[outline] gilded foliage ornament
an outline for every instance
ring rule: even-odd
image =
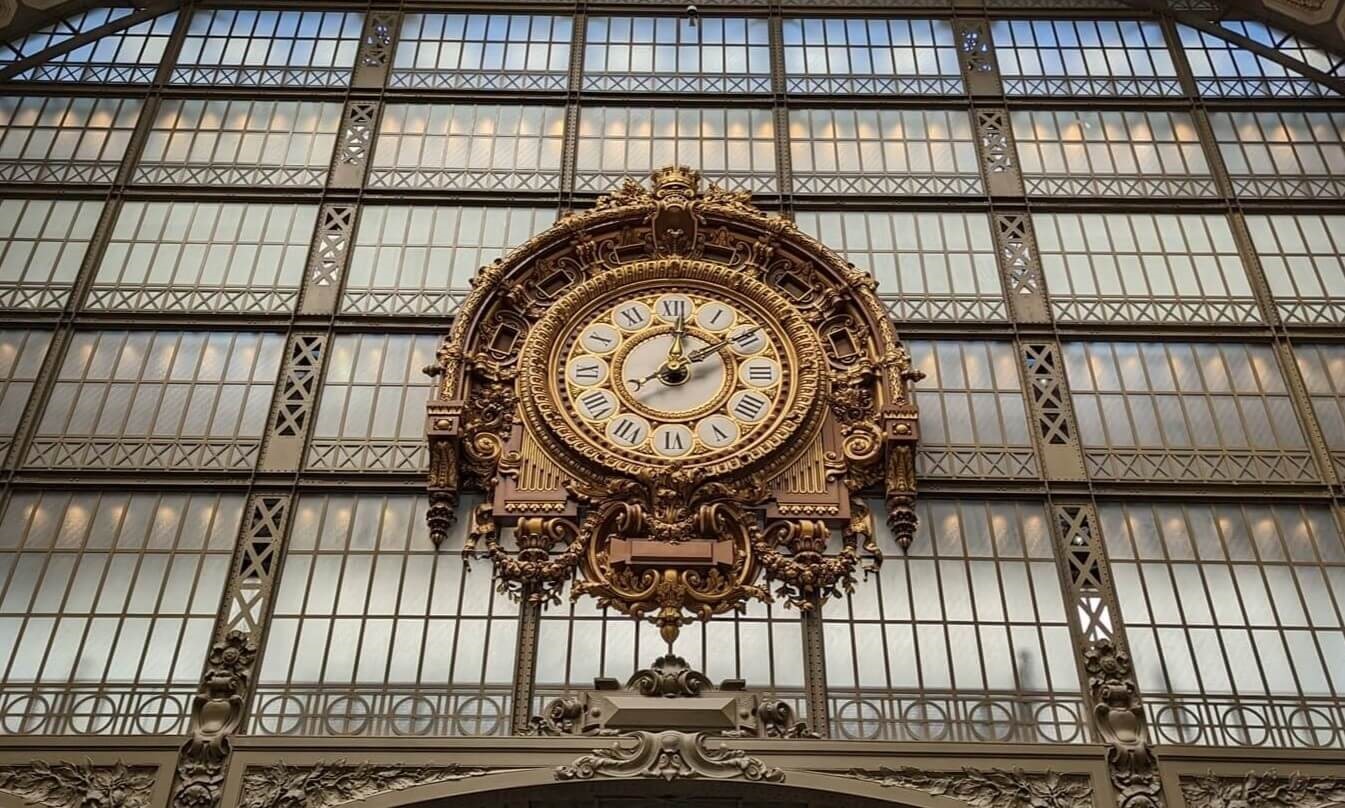
[[[108,766],[96,765],[87,760],[83,764],[36,762],[19,766],[0,766],[0,791],[15,795],[32,804],[46,808],[146,808],[150,805],[156,769],[151,767],[129,767],[121,762]]]

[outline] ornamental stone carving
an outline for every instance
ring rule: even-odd
[[[1120,808],[1162,808],[1163,802],[1157,768],[1157,759],[1147,743],[1144,712],[1140,703],[1132,665],[1127,653],[1114,645],[1108,638],[1092,643],[1085,651],[1084,657],[1098,730],[1109,747],[1107,755],[1112,782],[1117,791]]]
[[[489,770],[451,764],[436,766],[381,765],[372,763],[347,764],[344,760],[307,766],[290,766],[280,763],[267,767],[249,767],[243,776],[243,793],[239,808],[329,808],[366,799],[376,795],[430,784],[461,780],[486,774]]]
[[[227,762],[231,752],[230,736],[239,729],[245,709],[244,703],[258,650],[248,633],[234,629],[213,645],[201,690],[194,698],[192,712],[192,735],[183,746],[179,759],[176,784],[172,804],[176,808],[214,808],[220,798]]]
[[[151,767],[129,767],[121,762],[109,766],[95,765],[88,761],[82,764],[35,761],[27,765],[15,766],[0,766],[0,791],[14,795],[33,805],[45,808],[149,808],[157,769]]]
[[[869,512],[858,498],[864,490],[881,489],[898,547],[908,546],[916,528],[914,454],[919,422],[910,387],[920,379],[867,275],[781,217],[768,216],[751,204],[749,194],[702,187],[697,171],[676,165],[653,172],[650,189],[631,181],[480,270],[431,368],[435,389],[427,409],[429,526],[436,543],[448,535],[460,490],[482,490],[487,500],[472,513],[467,553],[491,559],[503,592],[530,603],[555,602],[564,590],[656,625],[669,643],[684,625],[778,597],[803,612],[852,591],[865,558],[881,561]]]
[[[677,731],[651,732],[639,731],[624,737],[610,748],[598,749],[556,769],[555,776],[558,780],[587,780],[599,778],[639,778],[741,780],[778,783],[784,781],[785,775],[781,770],[767,766],[759,759],[723,746],[713,750],[707,746],[705,733],[689,733]]]
[[[1242,777],[1217,776],[1212,772],[1204,776],[1181,777],[1181,788],[1188,808],[1336,808],[1345,805],[1345,777],[1306,777],[1296,773],[1283,777],[1271,771],[1262,774],[1250,773]]]
[[[816,738],[805,723],[797,719],[791,704],[748,690],[743,680],[726,680],[717,687],[702,673],[691,668],[683,658],[669,653],[632,675],[621,689],[614,679],[597,678],[594,689],[552,700],[539,716],[531,717],[527,734],[546,736],[615,736],[635,729],[657,726],[669,729],[709,732],[725,737]]]
[[[1089,779],[1085,776],[1060,774],[1056,772],[1030,773],[1017,769],[1010,771],[998,769],[984,770],[965,768],[958,772],[930,772],[910,767],[892,768],[883,767],[876,770],[851,770],[848,776],[887,787],[900,787],[914,789],[936,796],[959,800],[972,808],[1091,808],[1094,804]]]

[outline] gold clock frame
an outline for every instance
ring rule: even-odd
[[[914,461],[919,417],[909,387],[920,378],[876,294],[873,279],[779,216],[768,216],[751,204],[749,195],[710,187],[703,192],[697,171],[675,165],[653,172],[651,190],[631,180],[587,211],[567,217],[481,271],[428,371],[437,380],[427,408],[429,527],[436,544],[446,538],[462,490],[481,490],[486,500],[473,511],[466,552],[491,559],[500,587],[521,600],[539,604],[558,600],[563,590],[655,624],[671,644],[683,624],[733,610],[776,595],[803,611],[853,589],[862,555],[881,561],[863,494],[882,492],[895,538],[904,550],[916,527]],[[671,278],[708,291],[721,290],[768,315],[792,370],[793,386],[766,428],[739,452],[717,452],[704,462],[635,460],[578,434],[562,415],[563,338],[597,299]]]
[[[673,282],[677,291],[725,289],[733,299],[748,301],[757,310],[753,316],[779,333],[793,382],[784,402],[778,402],[767,422],[753,430],[754,438],[712,453],[713,462],[681,463],[683,468],[700,470],[709,478],[744,472],[770,474],[791,462],[804,442],[792,439],[821,427],[825,388],[823,348],[812,326],[785,298],[761,281],[738,270],[700,260],[677,257],[634,262],[606,271],[573,289],[552,306],[527,335],[520,362],[522,420],[546,453],[592,483],[614,472],[632,476],[657,472],[656,463],[633,452],[596,444],[566,418],[565,392],[558,387],[565,356],[565,339],[596,302],[612,299],[623,292],[635,293],[660,282]]]

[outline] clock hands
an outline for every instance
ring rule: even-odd
[[[640,379],[628,379],[626,384],[633,385],[632,392],[638,392],[644,384],[656,378],[660,378],[665,373],[666,369],[665,365],[660,365],[660,367],[652,373]]]
[[[727,337],[717,342],[696,350],[687,355],[686,361],[690,363],[696,363],[701,361],[711,355],[720,351],[734,341],[751,335],[760,330],[760,326],[756,326],[748,330],[743,331],[731,337]]]
[[[672,333],[674,338],[667,355],[667,363],[672,364],[682,359],[684,352],[684,344],[686,333],[685,315],[679,315]]]
[[[683,342],[685,335],[685,325],[684,318],[679,316],[676,327],[673,332],[674,340],[667,358],[655,371],[640,379],[630,379],[626,382],[633,386],[633,392],[639,392],[645,384],[652,380],[657,379],[667,385],[676,385],[685,382],[689,374],[689,365],[700,362],[723,349],[736,340],[742,339],[759,331],[761,326],[757,326],[683,355]]]

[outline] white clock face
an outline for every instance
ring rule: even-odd
[[[777,331],[731,299],[697,292],[651,292],[622,297],[594,312],[571,336],[563,370],[563,386],[586,434],[616,448],[662,460],[692,459],[731,449],[744,441],[776,412],[789,375]]]

